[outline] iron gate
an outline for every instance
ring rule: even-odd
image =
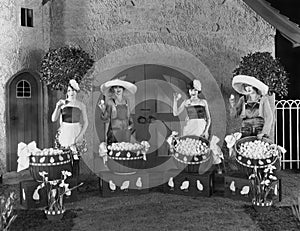
[[[300,165],[300,151],[299,145],[300,133],[299,124],[300,124],[299,120],[300,100],[280,100],[275,102],[276,109],[275,112],[276,119],[275,130],[275,142],[279,145],[285,148],[287,151],[282,157],[282,169],[299,169]]]

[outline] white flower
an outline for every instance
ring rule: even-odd
[[[63,176],[64,181],[67,177],[73,176],[72,175],[72,173],[68,171],[63,171],[61,172]]]
[[[51,198],[55,198],[57,193],[57,189],[52,189],[50,192],[50,196]]]
[[[71,195],[71,190],[67,190],[69,191],[66,191],[66,195],[69,196]]]
[[[269,186],[268,185],[272,182],[268,179],[266,180],[264,180],[260,183],[263,185]]]
[[[268,173],[273,173],[273,170],[277,169],[276,168],[276,167],[272,165],[268,165],[268,166],[264,171],[265,173],[270,172]]]
[[[48,173],[44,171],[40,172],[39,171],[39,175],[43,177],[46,177],[44,176],[48,174]]]
[[[249,179],[255,178],[255,174],[251,174],[249,177]]]
[[[55,186],[59,183],[58,182],[57,180],[53,181],[49,181],[50,184],[54,186]]]
[[[269,179],[274,180],[274,181],[277,180],[277,177],[273,175],[269,175]]]

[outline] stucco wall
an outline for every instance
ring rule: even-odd
[[[42,56],[44,52],[49,46],[49,24],[49,6],[42,7],[41,1],[31,0],[0,0],[0,23],[1,27],[0,34],[0,161],[5,164],[6,158],[6,154],[5,113],[5,85],[12,76],[24,69],[29,69],[33,71],[37,71]],[[21,7],[26,8],[33,9],[34,15],[34,27],[21,27]]]
[[[139,0],[101,0],[97,1],[89,0],[83,1],[77,0],[53,1],[52,6],[55,20],[52,25],[51,45],[55,47],[71,43],[79,44],[84,49],[94,56],[96,61],[116,50],[132,45],[146,43],[160,43],[177,47],[195,56],[208,68],[221,88],[226,99],[231,91],[231,82],[232,72],[242,57],[250,52],[261,51],[266,51],[274,53],[274,41],[275,29],[254,12],[241,0]]]
[[[55,1],[52,4],[54,22],[52,20],[51,46],[56,47],[66,44],[77,44],[94,56],[97,65],[94,75],[96,85],[104,81],[117,70],[122,71],[123,67],[117,68],[117,63],[121,66],[138,64],[141,60],[145,63],[157,63],[154,57],[156,53],[149,47],[141,44],[157,44],[167,50],[170,57],[172,56],[172,48],[175,56],[178,50],[188,54],[199,61],[214,79],[221,90],[224,105],[221,109],[226,111],[228,95],[233,92],[231,85],[232,72],[239,62],[241,57],[251,52],[260,51],[266,51],[274,53],[274,41],[275,29],[267,23],[240,0],[131,0],[101,0],[97,1],[89,0],[83,1],[77,0]],[[174,68],[181,68],[192,73],[195,67],[188,67],[190,64],[188,58]],[[227,133],[237,128],[236,121],[227,119]],[[88,113],[91,117],[90,126],[93,126],[93,118],[95,103],[89,103]],[[212,100],[213,94],[208,88],[202,92]],[[89,127],[88,138],[92,143],[93,137],[93,127]],[[89,95],[85,97],[86,102],[90,102],[93,96]],[[125,47],[130,47],[129,52],[123,52]],[[171,59],[165,62],[160,62],[166,64],[173,61]],[[136,45],[140,44],[140,48],[132,49]],[[177,62],[174,57],[173,64]],[[139,60],[134,61],[134,56]]]
[[[240,0],[125,0],[69,0],[48,2],[45,6],[41,6],[41,1],[31,0],[1,0],[0,5],[0,20],[2,26],[0,40],[0,59],[1,63],[0,76],[0,150],[5,153],[5,133],[4,94],[5,84],[11,76],[24,68],[29,68],[36,70],[42,55],[49,47],[57,47],[67,44],[77,44],[92,55],[99,65],[104,57],[124,48],[140,44],[164,44],[168,47],[175,47],[197,59],[205,66],[220,88],[225,102],[232,91],[230,84],[233,70],[237,65],[241,57],[251,52],[260,51],[268,51],[274,53],[274,41],[275,29],[267,23]],[[34,9],[34,28],[24,28],[20,26],[20,6]],[[228,120],[228,131],[234,129],[233,122]],[[110,65],[116,64],[113,55]],[[114,57],[120,60],[124,57]],[[92,108],[87,108],[91,114]],[[2,161],[6,155],[1,155]],[[102,76],[96,76],[99,80]],[[87,100],[92,96],[86,96]]]

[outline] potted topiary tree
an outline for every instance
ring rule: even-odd
[[[243,57],[242,58],[239,65],[233,72],[233,76],[240,75],[247,75],[255,77],[264,83],[269,87],[269,94],[268,98],[272,109],[275,111],[275,96],[281,98],[288,94],[288,75],[283,66],[278,59],[273,57],[270,52],[254,52],[256,53],[251,53]],[[274,125],[269,138],[274,139]]]
[[[66,91],[70,80],[75,79],[80,86],[80,90],[84,92],[89,92],[92,88],[92,81],[91,74],[93,70],[94,61],[92,57],[80,47],[78,46],[69,45],[69,46],[60,47],[55,49],[50,49],[44,56],[41,63],[40,74],[41,72],[41,81],[47,86],[48,94],[48,101],[45,105],[49,105],[48,112],[54,111],[55,105],[59,98],[63,98],[63,95]],[[54,143],[54,139],[57,127],[51,126],[48,131],[49,137],[49,143]]]
[[[45,83],[51,90],[66,90],[70,79],[74,79],[80,84],[81,90],[86,91],[91,90],[91,79],[89,75],[93,67],[94,61],[90,55],[81,48],[77,46],[67,46],[54,49],[50,49],[43,58],[40,71],[41,75],[41,81]]]

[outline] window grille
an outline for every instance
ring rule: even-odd
[[[29,82],[25,80],[21,80],[17,83],[16,88],[16,97],[19,98],[31,98],[31,86]]]

